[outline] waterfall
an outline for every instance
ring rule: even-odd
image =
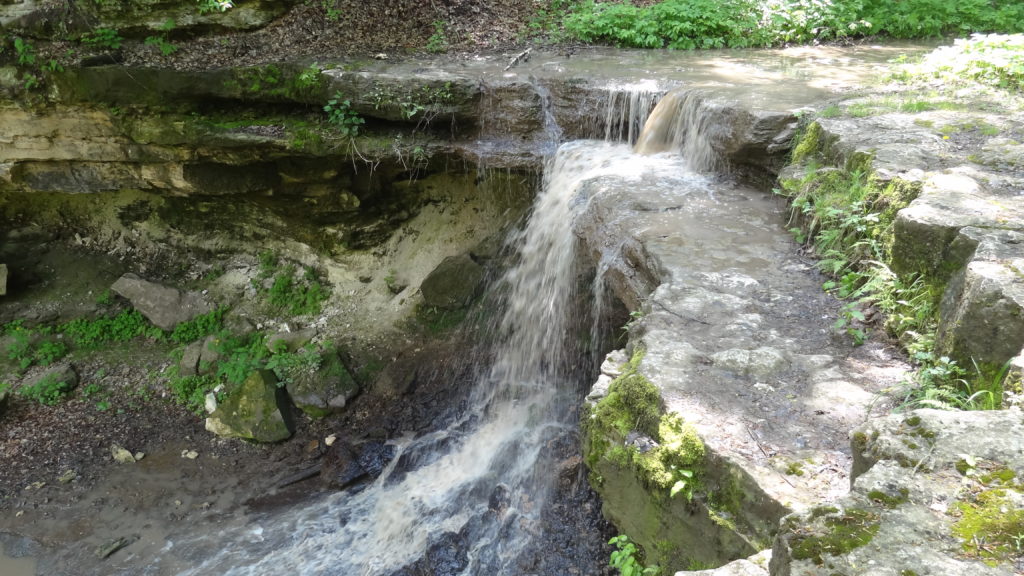
[[[500,282],[508,292],[503,313],[497,323],[498,342],[492,367],[477,382],[467,414],[449,427],[419,438],[395,440],[399,454],[372,485],[358,493],[340,492],[305,508],[250,520],[250,525],[215,537],[222,549],[190,573],[249,575],[275,573],[390,575],[423,557],[439,535],[457,534],[467,547],[467,565],[462,574],[520,574],[514,562],[540,529],[540,517],[556,475],[544,460],[546,447],[558,434],[572,431],[569,406],[579,401],[574,385],[566,376],[571,359],[565,352],[573,320],[569,315],[576,285],[573,220],[587,202],[580,194],[581,183],[606,175],[621,175],[631,153],[626,145],[581,141],[562,145],[548,162],[541,189],[526,226],[509,240],[519,247],[517,261]],[[422,466],[400,474],[391,468],[401,459],[425,462]],[[489,510],[489,499],[498,490],[504,491],[502,511]]]
[[[187,574],[257,575],[279,573],[389,576],[410,573],[407,568],[430,557],[439,545],[458,549],[459,559],[452,574],[518,575],[524,571],[517,563],[525,551],[537,548],[536,537],[544,531],[543,515],[556,478],[550,446],[573,431],[572,406],[580,401],[569,373],[578,358],[569,345],[574,329],[587,321],[572,316],[578,282],[573,224],[605,177],[618,183],[654,179],[668,183],[664,193],[674,196],[699,188],[703,178],[692,173],[677,154],[638,155],[625,143],[577,141],[561,145],[547,160],[541,188],[526,225],[508,239],[516,251],[515,263],[497,283],[496,292],[505,296],[493,330],[495,345],[492,364],[478,378],[465,413],[449,426],[419,437],[392,439],[398,455],[372,484],[362,489],[339,492],[303,507],[248,519],[247,525],[227,527],[218,535],[174,542],[175,554],[202,558]],[[699,115],[682,104],[696,101],[686,94],[672,93],[658,105],[636,147],[649,154],[656,143],[675,143],[677,124],[699,135]],[[625,104],[622,126],[633,125],[637,113],[652,104],[654,95],[616,96]],[[606,270],[621,250],[609,248],[599,267]],[[546,116],[552,145],[559,134],[552,116]],[[700,150],[687,135],[682,150]],[[604,289],[599,277],[592,286],[599,292]],[[218,548],[210,553],[211,540]]]
[[[712,122],[711,106],[701,92],[687,89],[675,89],[664,96],[651,113],[637,141],[635,149],[637,153],[646,155],[667,152],[674,152],[682,156],[689,170],[700,173],[713,171],[717,166],[717,155],[712,146],[718,128]]]
[[[615,141],[626,142],[631,144],[637,141],[642,127],[662,94],[653,83],[646,83],[609,87],[605,110],[604,125],[605,129],[604,136],[605,141]]]

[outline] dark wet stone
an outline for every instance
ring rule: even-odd
[[[387,465],[393,460],[396,454],[396,447],[392,445],[388,445],[380,441],[370,441],[361,444],[354,450],[358,453],[356,457],[359,465],[370,477],[375,478],[379,476]]]
[[[453,533],[445,533],[428,549],[425,559],[426,574],[437,576],[459,576],[468,565],[467,543],[461,535]]]
[[[342,489],[354,483],[368,474],[367,470],[360,464],[359,457],[355,450],[349,443],[339,440],[334,443],[325,454],[321,477],[330,488]]]
[[[508,508],[510,501],[510,492],[508,487],[503,484],[498,484],[493,490],[488,501],[488,509],[495,512],[500,512]]]

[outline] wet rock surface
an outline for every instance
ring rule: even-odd
[[[419,288],[427,305],[450,309],[465,307],[478,292],[484,278],[485,270],[467,254],[445,258],[424,280]]]

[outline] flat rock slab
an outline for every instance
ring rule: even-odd
[[[774,548],[771,569],[772,575],[827,576],[838,573],[850,576],[924,574],[995,576],[1014,574],[1013,558],[1000,560],[990,557],[987,564],[978,559],[978,551],[997,550],[1000,545],[999,536],[981,534],[976,542],[963,539],[957,532],[956,523],[988,497],[1006,498],[1009,507],[982,514],[988,521],[999,522],[999,515],[1019,514],[1022,500],[1020,476],[1024,471],[1024,456],[1020,449],[1020,439],[1024,433],[1024,415],[1018,410],[991,412],[960,412],[919,410],[873,420],[852,433],[856,475],[851,493],[832,505],[825,505],[785,518]]]
[[[126,273],[111,286],[111,290],[128,300],[133,306],[156,326],[170,332],[180,323],[189,321],[198,316],[212,311],[212,306],[203,300],[201,295],[181,290],[145,280],[134,274]]]
[[[845,494],[851,457],[845,440],[848,430],[883,408],[874,394],[897,383],[907,368],[895,351],[874,343],[854,349],[847,338],[831,331],[838,303],[820,289],[823,278],[797,256],[796,246],[784,229],[785,207],[762,192],[689,174],[681,166],[662,172],[653,166],[651,177],[600,176],[582,183],[581,193],[590,204],[575,226],[592,258],[604,271],[605,289],[644,317],[631,332],[632,343],[647,350],[638,370],[660,389],[666,410],[678,413],[698,430],[714,466],[734,469],[745,500],[735,524],[749,527],[751,540],[768,543],[776,520],[788,511]],[[606,509],[616,506],[616,495],[603,493]],[[630,173],[645,159],[625,157],[633,166],[619,172]]]

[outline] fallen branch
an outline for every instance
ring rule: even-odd
[[[520,63],[527,61],[532,50],[532,47],[531,47],[516,55],[504,69],[505,72],[509,70]]]

